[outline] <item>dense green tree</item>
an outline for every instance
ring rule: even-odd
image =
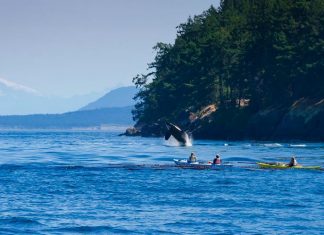
[[[301,97],[324,98],[324,59],[324,1],[320,0],[222,0],[218,9],[212,6],[200,15],[189,18],[187,22],[179,25],[176,39],[174,44],[159,43],[155,46],[156,56],[153,62],[149,65],[148,74],[138,75],[133,79],[135,85],[141,89],[136,96],[137,103],[133,112],[135,121],[151,122],[160,118],[175,119],[185,110],[197,111],[208,104],[216,104],[221,108],[238,108],[237,101],[241,99],[250,99],[249,109],[256,111],[274,104],[290,104]]]

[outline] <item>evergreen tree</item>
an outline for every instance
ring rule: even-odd
[[[317,0],[222,0],[218,9],[212,6],[200,15],[189,18],[187,22],[179,25],[176,39],[174,44],[159,43],[155,46],[156,56],[154,60],[149,66],[149,74],[137,75],[133,80],[135,84],[140,90],[136,97],[137,103],[133,112],[135,121],[153,122],[160,118],[169,119],[176,119],[184,110],[197,111],[208,104],[215,104],[222,108],[236,109],[238,99],[250,99],[250,109],[256,111],[269,106],[279,104],[288,105],[301,97],[324,98],[324,59],[324,1]]]

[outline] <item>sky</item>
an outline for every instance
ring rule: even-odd
[[[218,8],[220,0],[114,0],[0,0],[0,77],[2,82],[45,96],[68,97],[106,91],[122,86],[131,85],[132,78],[137,74],[146,72],[147,64],[152,62],[155,54],[152,48],[157,42],[173,43],[176,36],[176,26],[187,21],[188,17],[200,14],[212,5]]]

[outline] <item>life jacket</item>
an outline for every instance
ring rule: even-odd
[[[195,155],[191,155],[193,156],[190,156],[188,162],[196,162],[197,160],[196,156]]]
[[[213,160],[213,164],[221,164],[221,159],[220,158],[216,158]]]
[[[287,165],[290,167],[297,166],[298,164],[296,160],[294,160],[290,161],[291,162]]]

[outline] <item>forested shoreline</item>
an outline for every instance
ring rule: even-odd
[[[320,0],[257,0],[223,0],[217,9],[212,6],[200,15],[189,18],[187,22],[179,25],[176,39],[173,44],[158,43],[155,47],[156,56],[153,62],[149,64],[148,73],[137,75],[133,80],[134,84],[141,90],[135,97],[137,103],[133,112],[133,117],[139,126],[147,126],[166,120],[170,121],[183,122],[184,127],[194,132],[197,128],[204,129],[208,122],[209,130],[214,128],[215,133],[201,134],[201,137],[216,138],[223,138],[230,137],[225,133],[216,133],[229,131],[238,138],[244,138],[249,136],[248,127],[254,117],[264,110],[274,110],[273,112],[283,111],[274,122],[278,122],[298,104],[315,106],[310,115],[303,115],[306,119],[315,118],[312,123],[312,128],[324,128],[322,122],[319,117],[323,117],[324,81],[323,77],[324,67],[324,2]],[[214,105],[214,110],[208,117],[207,122],[198,115],[209,105]],[[225,124],[227,129],[220,129],[216,127],[221,123]],[[232,129],[242,128],[239,133]],[[192,125],[198,120],[199,124]]]

